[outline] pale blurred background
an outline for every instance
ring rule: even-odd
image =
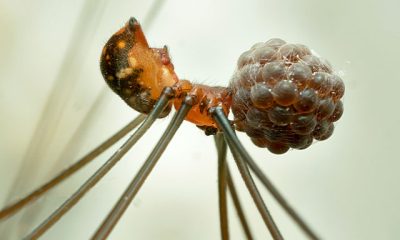
[[[278,36],[290,42],[304,43],[329,60],[346,82],[345,112],[332,137],[303,151],[294,150],[282,156],[273,155],[252,145],[245,135],[239,135],[249,151],[265,172],[312,227],[324,239],[400,239],[400,194],[399,179],[400,161],[396,147],[398,143],[400,116],[398,108],[400,85],[399,57],[400,53],[399,0],[374,1],[262,0],[238,1],[197,1],[79,0],[61,1],[39,0],[0,0],[0,203],[1,207],[26,194],[97,145],[137,115],[106,87],[99,70],[99,57],[103,43],[133,15],[141,22],[149,42],[154,48],[168,44],[178,76],[202,83],[226,86],[234,70],[237,57],[254,43]],[[147,181],[111,235],[111,239],[219,239],[216,153],[212,139],[188,123],[184,123]],[[168,119],[156,122],[154,127],[106,177],[71,211],[45,235],[42,239],[86,239],[90,237],[133,177],[168,123]],[[54,210],[113,153],[114,147],[85,169],[16,216],[0,223],[0,239],[20,239]],[[269,235],[231,160],[230,162],[252,229],[257,239],[269,239]],[[279,207],[261,185],[261,191],[286,239],[306,239],[302,233]],[[230,201],[230,227],[232,239],[245,239]]]

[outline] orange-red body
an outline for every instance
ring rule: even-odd
[[[221,106],[227,115],[232,101],[230,92],[224,87],[212,87],[205,85],[197,84],[193,84],[191,90],[187,93],[196,97],[196,103],[191,109],[189,113],[185,119],[199,126],[217,127],[215,122],[209,113],[209,109],[217,106]],[[175,98],[174,105],[176,109],[180,108],[182,102],[180,98]]]

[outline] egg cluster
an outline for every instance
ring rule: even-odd
[[[306,46],[299,44],[289,44],[280,39],[272,39],[264,43],[257,43],[239,57],[237,69],[229,85],[233,92],[232,110],[236,129],[245,132],[257,146],[268,148],[272,153],[281,154],[286,152],[291,148],[304,149],[310,146],[314,140],[325,140],[332,135],[334,128],[333,123],[341,118],[343,111],[343,104],[341,99],[344,93],[345,87],[341,78],[334,74],[329,63],[313,54]]]

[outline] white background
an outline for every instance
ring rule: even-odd
[[[99,70],[98,62],[103,43],[133,15],[141,22],[149,42],[154,47],[168,46],[179,77],[206,84],[226,86],[235,68],[237,57],[255,43],[277,37],[296,43],[304,43],[329,60],[344,79],[346,86],[344,102],[345,112],[332,137],[303,151],[293,150],[279,157],[252,145],[245,135],[240,136],[247,149],[265,172],[312,227],[323,239],[400,239],[399,180],[400,161],[397,150],[400,116],[398,108],[400,85],[399,57],[400,53],[399,2],[394,0],[372,1],[263,0],[241,1],[149,1],[128,0],[114,1],[75,0],[67,1],[33,0],[0,0],[0,207],[26,194],[97,145],[137,115],[106,87]],[[219,239],[216,163],[216,155],[212,138],[206,136],[194,126],[185,122],[147,181],[111,235],[111,239]],[[157,122],[153,128],[114,170],[50,231],[42,239],[87,239],[92,234],[124,189],[152,148],[168,122],[169,118]],[[19,239],[37,225],[72,193],[116,148],[114,147],[86,169],[13,218],[0,223],[1,239]],[[235,166],[230,162],[256,239],[266,239],[269,235],[237,173]],[[276,204],[263,187],[259,187],[286,239],[306,239],[302,233]],[[232,239],[244,239],[233,208],[230,208],[230,227]]]

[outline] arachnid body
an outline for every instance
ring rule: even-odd
[[[179,80],[175,72],[166,48],[150,48],[138,22],[132,18],[127,24],[110,38],[103,50],[101,58],[101,67],[104,78],[109,86],[132,108],[142,113],[148,114],[151,110],[165,87],[173,87],[176,91],[174,98],[175,109],[179,109],[182,96],[187,95],[194,96],[197,101],[185,119],[194,123],[199,127],[209,130],[217,125],[209,114],[209,110],[214,107],[221,106],[226,114],[232,109],[234,117],[233,122],[237,130],[246,132],[257,146],[266,147],[273,153],[285,153],[289,148],[304,149],[311,145],[313,139],[324,140],[331,136],[334,128],[333,123],[339,119],[343,112],[343,105],[340,99],[344,96],[344,85],[339,76],[335,75],[329,63],[313,54],[306,46],[299,44],[290,44],[280,39],[272,39],[264,43],[257,43],[249,50],[243,53],[238,60],[237,69],[228,87],[214,87],[198,84],[193,84],[186,80]],[[169,113],[172,102],[164,111],[163,116]]]

